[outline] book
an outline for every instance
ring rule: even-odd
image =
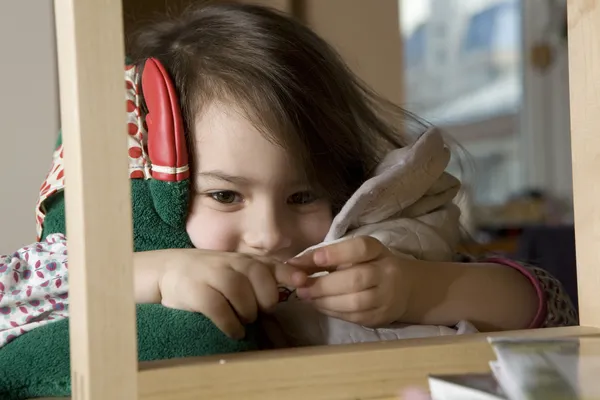
[[[493,375],[489,373],[487,374],[440,375],[429,375],[429,383],[430,393],[433,400],[454,400],[458,399],[465,400],[508,400],[501,387]]]
[[[579,357],[579,339],[530,339],[508,338],[488,338],[498,361],[492,361],[490,366],[493,374],[511,400],[515,399],[576,400],[580,398],[578,393],[576,380],[577,368]]]
[[[436,375],[429,375],[429,384],[432,400],[501,400],[565,400],[600,399],[600,339],[594,338],[531,339],[526,338],[493,337],[487,338],[497,358],[490,362],[490,374]]]

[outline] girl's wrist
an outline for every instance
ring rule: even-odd
[[[398,290],[405,293],[405,306],[402,313],[397,320],[399,322],[420,324],[423,320],[423,305],[421,300],[424,292],[429,290],[426,287],[427,284],[423,285],[423,275],[427,268],[423,261],[412,258],[406,258],[399,256],[395,256],[399,267],[401,270],[400,277],[401,281],[398,285]]]
[[[171,250],[158,250],[154,251],[138,252],[134,253],[134,290],[136,303],[160,303],[162,298],[160,284],[165,273],[176,260],[176,258]]]

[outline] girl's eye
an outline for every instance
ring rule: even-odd
[[[313,203],[313,202],[317,200],[317,198],[315,194],[309,191],[302,191],[304,192],[299,192],[292,195],[290,197],[287,202],[291,204],[296,204],[300,205]]]
[[[241,201],[240,199],[241,197],[238,193],[231,191],[218,191],[220,192],[215,192],[209,193],[209,196],[216,201],[223,204],[230,204]]]

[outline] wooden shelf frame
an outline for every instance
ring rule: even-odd
[[[138,364],[137,358],[132,270],[131,212],[125,146],[125,110],[123,96],[123,29],[121,0],[55,0],[63,138],[65,146],[65,167],[69,188],[66,192],[69,237],[71,316],[70,320],[73,398],[87,400],[130,399],[393,399],[401,388],[407,385],[425,385],[428,373],[472,372],[488,370],[488,362],[493,356],[483,334],[370,344],[261,352]],[[600,0],[568,0],[571,109],[571,132],[581,327],[547,329],[498,333],[504,335],[551,336],[598,336],[600,332],[600,223],[600,184],[596,182],[600,166]]]

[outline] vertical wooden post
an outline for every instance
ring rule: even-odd
[[[367,84],[385,98],[399,105],[403,103],[404,95],[403,81],[405,72],[402,57],[403,56],[399,9],[400,5],[398,0],[379,0],[375,1],[353,0],[303,0],[302,11],[304,22],[328,42],[333,45],[353,71]],[[403,0],[407,1],[421,1],[419,0]]]
[[[600,327],[600,147],[600,0],[568,0],[569,63],[572,160],[577,262],[580,320],[582,326]]]
[[[135,328],[135,310],[133,296],[131,202],[127,171],[126,118],[124,87],[124,50],[121,0],[55,0],[61,111],[65,163],[67,228],[70,277],[70,332],[72,393],[74,399],[98,400],[115,399],[129,400],[137,398],[137,350]]]

